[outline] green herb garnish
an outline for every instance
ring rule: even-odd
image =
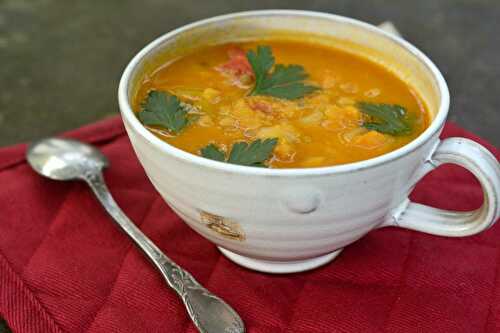
[[[270,46],[258,46],[256,53],[252,50],[247,52],[247,58],[252,68],[255,75],[255,84],[249,95],[267,95],[285,99],[295,99],[300,98],[319,89],[318,87],[304,84],[303,81],[309,77],[301,65],[286,65],[278,64],[274,67],[275,61]]]
[[[363,102],[358,102],[357,106],[360,111],[372,118],[372,121],[363,123],[363,127],[383,133],[396,136],[403,135],[407,135],[411,133],[412,129],[410,125],[407,112],[405,108],[399,105],[393,104],[378,104]]]
[[[278,141],[277,137],[263,140],[258,139],[250,143],[244,142],[238,142],[233,145],[228,158],[226,159],[226,154],[215,145],[211,144],[201,149],[201,154],[203,157],[218,161],[247,166],[262,167],[267,167],[264,163],[270,156]]]
[[[150,91],[146,99],[142,104],[142,110],[138,114],[138,118],[144,125],[153,126],[160,126],[165,128],[175,134],[179,133],[189,122],[187,110],[181,103],[177,97],[167,92]]]
[[[212,144],[210,144],[205,147],[201,149],[201,155],[206,158],[218,161],[224,162],[226,158],[225,153],[219,149],[216,145]]]

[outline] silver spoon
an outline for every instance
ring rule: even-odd
[[[56,180],[71,180],[78,179],[87,182],[105,209],[118,225],[159,269],[169,286],[176,291],[184,303],[190,318],[201,333],[241,333],[245,332],[244,324],[238,314],[227,303],[204,288],[187,272],[180,267],[169,258],[131,222],[118,206],[112,197],[105,183],[101,172],[109,163],[104,155],[92,146],[73,140],[52,138],[42,140],[31,145],[27,152],[27,159],[32,168],[41,175]]]

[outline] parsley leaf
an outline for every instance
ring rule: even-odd
[[[264,163],[270,156],[278,141],[277,137],[263,140],[258,139],[250,143],[244,142],[238,142],[233,145],[227,161],[223,151],[213,144],[211,144],[201,149],[201,154],[203,157],[218,161],[247,166],[262,167],[267,167]]]
[[[286,65],[278,64],[275,66],[275,59],[269,46],[258,46],[256,53],[252,50],[247,52],[247,58],[252,68],[255,75],[255,84],[249,95],[267,95],[285,99],[295,99],[300,98],[319,89],[318,87],[304,84],[303,81],[309,77],[301,65]]]
[[[175,134],[179,133],[189,122],[186,107],[183,106],[177,97],[167,92],[150,91],[146,99],[142,104],[142,110],[138,114],[138,118],[144,125],[153,126],[160,126],[165,128]]]
[[[216,145],[212,144],[210,144],[200,150],[203,157],[214,160],[224,162],[226,158],[225,153],[219,149]]]
[[[251,166],[266,166],[262,163],[269,158],[272,152],[278,141],[278,138],[273,138],[264,140],[258,139],[249,144],[246,142],[240,142],[233,144],[228,160],[228,163]]]
[[[363,127],[383,133],[397,136],[410,134],[412,130],[407,112],[405,108],[399,105],[393,104],[378,104],[363,102],[358,102],[357,105],[358,109],[363,113],[371,117],[373,121],[364,123]]]

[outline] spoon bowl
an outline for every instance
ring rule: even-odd
[[[37,142],[29,147],[27,154],[27,158],[28,162],[35,171],[44,176],[56,180],[65,180],[82,179],[85,174],[100,172],[104,167],[108,166],[108,160],[100,151],[93,147],[84,143],[75,140],[54,138],[48,138]]]

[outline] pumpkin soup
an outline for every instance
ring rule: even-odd
[[[413,140],[427,127],[429,120],[424,104],[409,86],[386,68],[360,56],[336,49],[301,41],[268,40],[260,42],[248,42],[210,46],[166,64],[143,78],[133,102],[134,109],[140,121],[159,138],[185,151],[218,161],[249,166],[277,168],[304,168],[336,165],[369,159],[394,150]]]

